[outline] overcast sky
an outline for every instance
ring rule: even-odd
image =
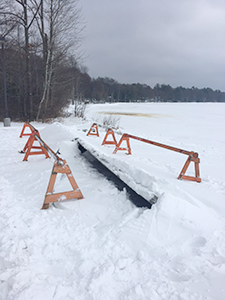
[[[82,46],[85,51],[86,58],[84,63],[88,68],[88,72],[91,77],[111,77],[121,83],[143,83],[154,87],[156,83],[163,84],[169,84],[173,87],[181,86],[188,87],[194,86],[199,88],[208,87],[225,91],[225,0],[79,0],[82,8],[82,15],[86,24]]]

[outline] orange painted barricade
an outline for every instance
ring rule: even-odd
[[[87,134],[88,137],[90,135],[97,136],[99,137],[98,126],[96,123],[95,123],[93,123]]]
[[[131,149],[129,140],[129,136],[127,134],[123,134],[120,140],[116,146],[115,151],[114,149],[113,154],[116,154],[118,150],[127,151],[128,151],[129,156],[131,153]],[[123,146],[122,148],[122,142],[124,145],[124,141],[126,143],[127,147],[125,147]]]
[[[21,132],[20,137],[21,138],[24,136],[29,136],[37,130],[28,122],[25,122]],[[25,133],[23,132],[27,129],[25,128],[29,128],[30,130],[30,132],[29,133]]]
[[[82,199],[83,196],[80,190],[66,161],[62,159],[42,140],[38,131],[33,127],[29,138],[23,150],[24,153],[26,150],[25,156],[23,160],[26,161],[29,155],[44,154],[46,155],[46,159],[50,157],[49,154],[53,157],[55,161],[53,167],[46,194],[42,209],[47,209],[51,203],[73,199]],[[72,188],[70,191],[63,192],[57,193],[53,193],[53,191],[57,175],[58,173],[66,175]],[[32,145],[36,140],[39,144],[39,147]],[[31,152],[31,149],[39,149],[40,151]],[[25,130],[22,130],[22,134],[23,132]]]
[[[51,203],[63,201],[71,199],[83,199],[83,196],[76,182],[68,165],[66,161],[66,160],[59,159],[54,162],[54,163],[51,175],[47,189],[44,202],[42,209],[46,209],[49,208],[49,204]],[[57,175],[58,173],[62,174],[66,174],[67,177],[71,185],[72,189],[73,190],[69,191],[58,193],[53,193],[53,191]]]
[[[199,167],[200,159],[198,157],[198,153],[194,152],[190,152],[190,153],[187,160],[186,161],[182,170],[178,177],[178,179],[184,179],[194,181],[201,182]],[[195,170],[195,177],[190,176],[186,176],[185,174],[187,169],[188,169],[189,165],[191,162],[192,161],[194,162]]]
[[[108,128],[108,129],[105,136],[103,141],[102,144],[103,145],[117,145],[117,142],[115,137],[114,132],[112,129]],[[109,141],[106,139],[110,136],[111,136],[113,140]]]
[[[27,161],[29,155],[38,155],[43,154],[47,157],[45,158],[49,158],[49,156],[47,150],[39,143],[39,146],[36,146],[33,144],[39,142],[37,136],[38,137],[40,137],[38,130],[34,128],[35,127],[28,122],[25,122],[20,135],[20,138],[24,136],[29,136],[29,139],[28,139],[26,144],[21,152],[21,153],[25,153],[25,157],[24,157],[23,161]],[[30,129],[30,133],[24,133],[24,132],[26,128],[28,128]],[[32,149],[35,149],[36,151],[32,151]],[[38,149],[40,151],[37,151]]]
[[[68,200],[71,199],[80,199],[84,198],[75,180],[67,162],[59,157],[40,137],[41,136],[36,136],[36,137],[39,142],[43,147],[53,158],[55,160],[52,171],[47,190],[45,197],[44,203],[42,209],[46,209],[48,208],[50,203],[51,203]],[[56,179],[58,173],[65,174],[66,174],[72,188],[72,190],[64,192],[58,193],[53,193],[53,191]]]
[[[36,129],[30,136],[24,148],[21,152],[21,153],[25,153],[25,155],[23,161],[27,161],[29,156],[32,155],[38,155],[42,154],[46,156],[46,158],[49,158],[48,152],[44,146],[40,142],[40,136],[38,131]],[[39,143],[39,146],[35,146],[34,143]],[[34,149],[35,149],[35,151],[31,151]],[[37,151],[38,150],[40,151]]]
[[[118,150],[128,151],[128,154],[131,154],[131,149],[129,140],[130,138],[138,140],[147,143],[160,147],[177,152],[188,155],[188,158],[185,163],[177,179],[184,179],[199,182],[201,182],[199,167],[200,160],[197,152],[183,150],[181,149],[165,145],[160,143],[145,139],[135,136],[127,134],[123,134],[123,135],[117,145],[113,153],[116,154]],[[189,176],[185,175],[186,172],[191,162],[194,162],[195,172],[195,177],[193,176]],[[123,147],[120,145],[124,142],[125,142],[127,146],[128,147]]]

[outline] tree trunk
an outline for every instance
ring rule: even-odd
[[[42,111],[42,116],[45,117],[48,101],[49,97],[51,80],[52,76],[52,57],[51,50],[49,49],[47,57],[45,72],[44,89],[42,98],[39,104],[38,110],[36,118],[36,121],[38,121]],[[43,103],[44,105],[44,112],[43,109]]]

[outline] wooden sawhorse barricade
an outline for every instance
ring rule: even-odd
[[[112,152],[115,154],[120,150],[128,151],[128,154],[131,154],[130,139],[131,138],[137,140],[173,151],[188,155],[188,157],[178,177],[176,178],[181,179],[190,180],[192,181],[201,182],[199,167],[200,160],[198,156],[198,153],[193,151],[188,151],[156,142],[135,136],[128,134],[123,134],[119,142],[117,143],[114,133],[112,129],[108,128],[106,134],[102,143],[102,145],[115,145],[115,150]],[[195,172],[195,176],[189,176],[185,175],[186,172],[191,162],[194,162]],[[99,136],[98,131],[98,125],[94,122],[87,135],[95,135]],[[122,147],[122,143],[126,142],[126,147]],[[113,140],[107,140],[111,135],[112,139]]]
[[[41,138],[39,133],[30,123],[26,122],[26,127],[23,127],[20,137],[25,135],[29,135],[29,138],[23,150],[20,152],[25,154],[23,161],[27,161],[30,154],[31,155],[44,154],[48,159],[50,156],[54,159],[54,163],[46,193],[42,209],[47,209],[51,203],[73,199],[83,199],[83,196],[75,180],[67,162],[59,157]],[[56,180],[57,174],[65,174],[69,180],[72,190],[64,192],[58,193],[54,193],[53,191]],[[31,133],[27,134],[22,133],[27,126],[31,129]],[[39,143],[39,146],[33,146],[34,142]],[[35,151],[32,151],[33,148]],[[36,151],[37,149],[40,151]]]
[[[128,154],[131,154],[131,150],[130,143],[129,139],[131,138],[140,141],[160,147],[180,153],[188,155],[188,157],[177,179],[184,179],[199,182],[201,182],[199,167],[200,160],[197,152],[183,150],[181,149],[169,146],[156,142],[142,138],[128,134],[123,134],[114,151],[112,152],[115,154],[120,150],[128,151]],[[191,162],[194,162],[195,170],[195,176],[189,176],[185,175],[186,172]],[[125,142],[127,146],[128,147],[123,147],[120,145],[124,142]]]

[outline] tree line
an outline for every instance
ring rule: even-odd
[[[156,84],[153,88],[146,84],[135,83],[131,84],[122,84],[111,78],[106,77],[93,78],[89,76],[87,68],[80,64],[80,58],[79,45],[81,44],[83,24],[80,10],[78,6],[78,0],[2,0],[0,6],[0,36],[5,38],[5,56],[7,91],[7,98],[9,115],[12,120],[44,120],[59,116],[67,104],[73,102],[121,102],[144,101],[199,102],[225,102],[225,92],[208,88],[199,89],[195,87],[188,88],[180,87],[173,88],[169,85],[163,84]],[[0,84],[0,119],[4,119],[4,85]],[[0,77],[3,77],[2,63],[0,65]]]
[[[180,102],[225,102],[225,93],[218,90],[213,90],[209,87],[201,89],[194,87],[189,88],[179,87],[173,88],[169,85],[163,84],[157,84],[152,88],[146,84],[135,83],[131,84],[123,84],[119,83],[113,79],[105,77],[106,78],[99,78],[90,80],[87,98],[94,100],[92,101],[125,102],[139,102],[143,101]]]
[[[69,0],[65,1],[59,0],[1,0],[0,7],[0,36],[6,40],[4,47],[5,51],[7,92],[7,97],[9,116],[14,120],[39,120],[58,116],[61,110],[72,97],[72,92],[76,89],[75,85],[78,81],[77,77],[83,71],[78,67],[79,55],[78,48],[80,44],[83,25],[80,12],[78,5],[78,0]],[[4,114],[4,103],[3,99],[4,89],[0,84],[0,117],[3,118]],[[3,75],[1,63],[0,71],[1,79]]]

